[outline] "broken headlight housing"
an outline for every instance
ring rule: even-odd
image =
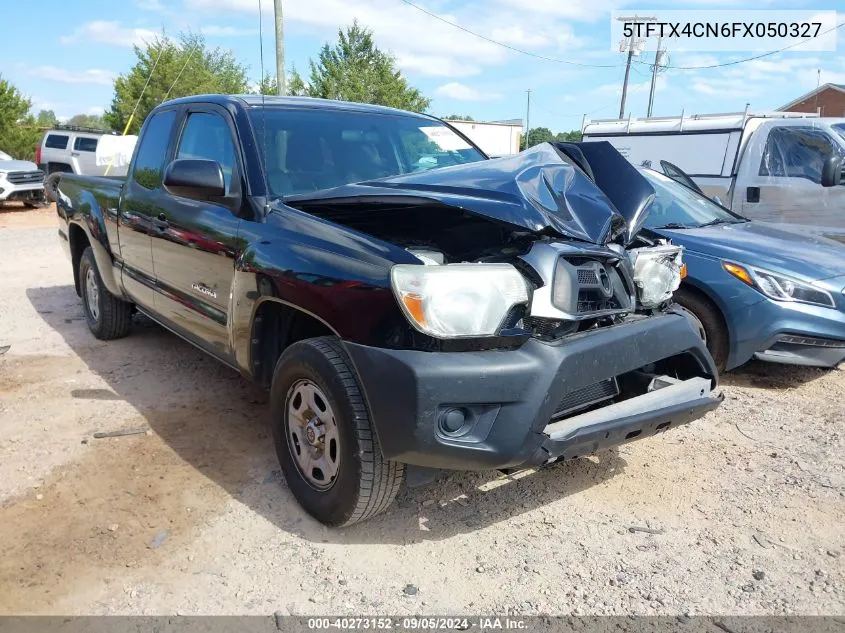
[[[473,263],[469,264],[427,265],[399,264],[391,268],[391,282],[394,293],[405,315],[414,327],[425,334],[439,338],[482,337],[496,335],[513,308],[528,301],[529,297],[527,282],[511,264]]]
[[[656,308],[671,298],[675,290],[679,288],[681,281],[685,275],[685,266],[682,259],[683,247],[666,244],[657,246],[629,250],[634,270],[634,281],[637,288],[639,303],[643,308]]]

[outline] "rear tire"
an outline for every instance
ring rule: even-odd
[[[321,523],[336,527],[347,526],[367,519],[386,510],[395,498],[404,480],[404,465],[384,459],[370,420],[355,372],[338,338],[327,336],[300,341],[287,348],[277,362],[270,394],[273,438],[278,459],[291,492],[303,508]]]
[[[710,301],[687,289],[681,288],[674,293],[674,300],[684,308],[692,313],[700,322],[704,329],[706,345],[714,360],[716,367],[720,373],[725,370],[729,349],[729,338],[726,326],[720,311]]]
[[[89,329],[95,337],[101,340],[110,340],[125,337],[131,329],[132,304],[123,301],[111,294],[103,284],[91,247],[89,245],[82,254],[79,265],[79,281],[84,310]]]

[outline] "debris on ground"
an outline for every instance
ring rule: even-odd
[[[92,436],[96,439],[108,438],[142,434],[146,434],[150,427],[145,426],[132,429],[123,429],[105,432],[95,432]]]

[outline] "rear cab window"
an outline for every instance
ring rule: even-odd
[[[55,134],[48,134],[45,140],[45,147],[53,149],[66,149],[68,144],[69,139],[69,135]]]
[[[98,138],[94,137],[76,137],[73,148],[76,151],[95,152],[97,147],[98,142]]]
[[[147,189],[155,189],[160,186],[163,178],[163,167],[172,129],[176,116],[176,110],[166,110],[154,114],[148,122],[141,136],[132,168],[132,179],[139,185]]]

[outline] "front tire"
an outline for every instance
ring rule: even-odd
[[[727,328],[719,310],[708,301],[697,294],[681,288],[674,293],[674,300],[698,319],[703,327],[705,336],[705,343],[714,360],[716,367],[720,373],[725,371],[729,349]]]
[[[132,305],[119,299],[110,293],[103,284],[94,256],[92,248],[88,246],[83,253],[79,265],[79,281],[84,310],[89,329],[95,337],[101,340],[110,340],[125,337],[131,329],[131,321]]]
[[[384,459],[372,426],[355,372],[344,349],[335,337],[320,337],[293,343],[281,356],[276,366],[271,391],[272,430],[276,452],[290,490],[303,508],[321,523],[336,527],[347,526],[367,519],[385,510],[393,502],[404,480],[404,465]]]

